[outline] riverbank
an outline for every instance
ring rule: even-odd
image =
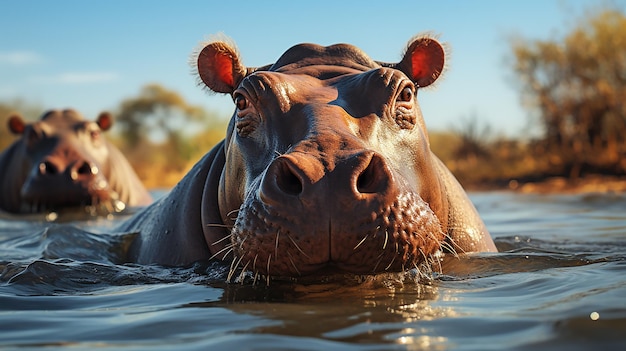
[[[601,175],[589,175],[574,180],[563,177],[551,177],[539,180],[531,181],[520,181],[516,180],[498,181],[485,184],[471,184],[464,187],[470,191],[495,191],[502,190],[513,191],[523,193],[562,193],[566,194],[587,193],[626,193],[626,177]]]

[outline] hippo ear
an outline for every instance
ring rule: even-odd
[[[16,115],[11,115],[8,121],[9,130],[16,135],[25,133],[24,132],[26,127],[26,123],[25,123],[20,115],[14,114]]]
[[[110,129],[113,124],[114,119],[112,115],[108,112],[102,112],[98,117],[96,121],[96,122],[102,131],[106,131]]]
[[[425,87],[433,83],[440,75],[444,69],[445,61],[445,51],[441,44],[435,39],[427,37],[419,37],[410,42],[406,52],[401,62],[397,64],[395,68],[399,69],[409,76],[419,87]]]
[[[199,53],[197,59],[197,67],[200,78],[204,84],[214,92],[225,93],[232,93],[236,88],[246,74],[246,69],[240,61],[238,53],[232,46],[225,42],[221,41],[217,41],[207,44]]]

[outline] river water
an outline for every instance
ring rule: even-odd
[[[123,252],[134,234],[113,232],[113,224],[125,217],[82,219],[50,224],[41,217],[28,218],[5,216],[0,219],[0,349],[29,349],[208,350],[546,350],[625,350],[626,342],[626,194],[583,195],[525,195],[503,192],[470,194],[501,252],[463,257],[446,257],[431,275],[417,279],[389,277],[301,284],[275,282],[253,285],[224,282],[228,268],[218,263],[201,262],[183,269],[123,263]]]

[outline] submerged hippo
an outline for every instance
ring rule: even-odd
[[[140,233],[130,248],[130,259],[136,262],[179,266],[211,258],[230,260],[233,267],[268,276],[294,277],[333,272],[364,274],[404,271],[418,266],[440,251],[455,252],[497,251],[477,212],[457,181],[430,149],[428,136],[416,98],[418,90],[433,83],[444,68],[444,50],[436,40],[428,37],[417,37],[409,43],[403,58],[398,64],[374,61],[358,48],[344,44],[325,47],[311,44],[296,45],[288,50],[273,64],[257,68],[245,67],[232,44],[220,41],[208,43],[197,55],[198,77],[212,92],[231,94],[236,108],[224,140],[206,154],[169,194],[122,225],[121,229]]]
[[[143,206],[151,203],[152,199],[121,152],[100,134],[111,127],[113,120],[109,113],[101,113],[96,122],[84,120],[78,112],[69,110],[52,110],[43,114],[39,121],[27,125],[18,114],[9,118],[9,127],[11,131],[22,136],[0,154],[0,210],[15,213],[34,213],[86,206],[101,207],[113,211],[119,210],[126,206]]]

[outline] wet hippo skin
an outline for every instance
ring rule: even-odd
[[[228,41],[211,41],[198,52],[196,58],[199,81],[213,92],[231,95],[235,108],[225,139],[208,152],[167,196],[123,224],[120,229],[140,233],[130,249],[131,260],[138,262],[178,266],[212,258],[228,260],[232,265],[259,275],[295,277],[331,272],[370,274],[405,271],[419,266],[440,252],[464,253],[496,250],[488,232],[468,197],[450,172],[430,150],[428,136],[417,100],[419,90],[432,84],[444,69],[445,51],[435,38],[417,37],[409,42],[402,60],[397,63],[376,62],[355,46],[341,44],[325,47],[312,44],[301,44],[288,49],[275,63],[261,67],[245,67],[233,44]]]

